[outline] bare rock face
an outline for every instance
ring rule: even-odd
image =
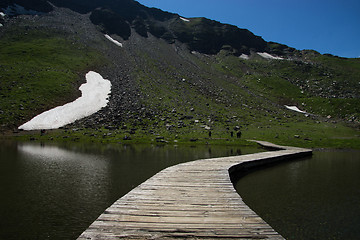
[[[179,15],[162,11],[158,9],[146,7],[133,0],[50,0],[49,2],[45,0],[5,0],[0,3],[0,8],[6,9],[14,15],[46,13],[53,10],[53,5],[64,8],[68,8],[78,13],[85,14],[90,13],[90,18],[93,24],[98,25],[103,33],[112,34],[116,34],[126,40],[131,36],[131,27],[141,36],[147,38],[149,33],[158,38],[164,39],[169,43],[173,43],[177,40],[188,45],[189,50],[207,54],[217,54],[224,46],[228,46],[234,55],[248,54],[252,51],[257,52],[265,52],[268,48],[268,43],[258,36],[245,29],[241,29],[237,27],[204,18],[195,18],[184,21]]]
[[[0,2],[0,10],[4,11],[6,14],[11,16],[14,15],[28,14],[33,15],[31,14],[47,13],[52,11],[53,7],[45,0],[4,0]]]
[[[236,55],[246,54],[250,53],[250,50],[261,52],[266,50],[267,44],[261,37],[256,36],[246,29],[241,29],[235,26],[222,23],[204,18],[195,18],[197,19],[192,19],[188,22],[179,19],[171,24],[170,29],[174,34],[177,39],[184,43],[187,43],[192,51],[197,51],[201,53],[212,54],[216,54],[226,45],[230,46]]]
[[[21,6],[31,14],[31,10],[35,14],[39,12],[46,13],[53,10],[53,5],[64,8],[68,8],[76,12],[83,14],[90,13],[90,18],[93,24],[98,25],[103,33],[112,34],[116,34],[126,40],[131,36],[131,27],[141,36],[147,38],[150,34],[158,38],[164,39],[169,43],[173,43],[177,40],[188,45],[189,50],[207,54],[216,54],[225,46],[229,47],[235,55],[248,54],[252,51],[259,52],[264,52],[268,47],[267,42],[245,29],[241,29],[237,27],[204,18],[195,18],[184,21],[179,15],[162,11],[158,9],[146,7],[133,0],[50,0],[49,2],[45,0],[5,0],[0,3],[0,8],[5,9],[9,7]],[[15,16],[17,11],[13,11]]]
[[[110,34],[116,34],[126,40],[130,37],[131,33],[131,29],[130,26],[126,20],[117,13],[116,13],[109,9],[98,8],[98,9],[93,10],[90,16],[90,20],[91,20],[93,24],[100,26],[102,31],[105,33]]]

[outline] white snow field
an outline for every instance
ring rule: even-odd
[[[257,54],[264,58],[269,59],[280,60],[284,60],[284,58],[274,56],[270,54],[265,52],[261,53],[258,52]]]
[[[249,55],[243,54],[242,54],[238,57],[245,60],[248,60],[250,58]]]
[[[289,106],[285,105],[286,108],[290,110],[305,114],[306,114],[306,112],[299,109],[298,107],[294,106]]]
[[[110,81],[105,79],[99,74],[95,72],[91,71],[86,74],[86,78],[87,82],[81,85],[79,88],[83,95],[74,101],[42,113],[36,116],[28,122],[20,126],[19,129],[26,130],[57,129],[58,128],[74,122],[80,119],[91,115],[95,113],[107,105],[109,95],[111,91],[111,85]]]
[[[190,20],[182,17],[180,17],[181,20],[185,22],[190,22]]]
[[[123,44],[114,39],[109,36],[110,35],[105,34],[105,36],[107,39],[115,44],[120,47],[123,47]]]
[[[7,15],[5,13],[1,12],[0,13],[0,18],[3,18]],[[3,27],[3,24],[0,23],[0,27]]]

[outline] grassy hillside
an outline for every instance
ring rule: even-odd
[[[161,52],[154,53],[148,48],[149,54],[142,50],[141,65],[136,76],[145,96],[144,105],[148,108],[158,110],[144,115],[141,125],[153,132],[159,132],[159,128],[168,128],[162,135],[172,133],[173,135],[186,136],[191,139],[197,136],[204,139],[208,138],[208,126],[212,132],[212,138],[226,139],[233,142],[237,131],[242,131],[242,138],[253,139],[264,139],[282,144],[289,144],[297,146],[318,147],[360,147],[358,127],[359,115],[359,88],[355,86],[360,81],[357,73],[359,65],[358,59],[340,59],[329,56],[302,57],[303,60],[269,60],[256,56],[248,60],[243,60],[224,51],[215,56],[185,53],[180,58],[177,54],[165,51],[171,61],[161,61]],[[309,113],[305,115],[285,109],[284,105],[295,105]],[[338,69],[336,62],[340,62],[346,66],[354,65],[345,69]],[[328,82],[335,82],[339,84],[334,86]],[[178,58],[187,59],[186,63]],[[328,75],[324,76],[326,68]],[[231,139],[231,132],[235,134]],[[348,127],[351,122],[353,127]],[[335,63],[331,65],[328,61]]]
[[[280,104],[296,105],[310,113],[312,113],[326,117],[330,115],[333,118],[339,118],[358,123],[360,118],[360,59],[345,59],[317,54],[316,56],[302,56],[302,60],[267,60],[259,58],[248,60],[240,60],[233,57],[225,57],[221,63],[221,67],[224,73],[238,77],[244,81],[249,88],[261,94],[265,94],[273,101]]]
[[[61,105],[77,98],[79,95],[78,87],[85,81],[84,75],[86,70],[99,63],[99,58],[94,51],[90,51],[84,47],[73,43],[65,38],[60,34],[44,30],[29,30],[18,27],[6,32],[0,39],[0,110],[1,114],[0,121],[0,130],[15,128],[28,120],[35,115],[56,105]]]
[[[40,112],[75,99],[79,93],[78,88],[88,70],[100,69],[101,74],[112,82],[112,91],[109,106],[97,113],[59,130],[49,131],[42,137],[39,131],[14,134],[25,140],[87,141],[133,143],[140,142],[177,144],[181,143],[218,144],[244,144],[243,139],[253,139],[266,140],[281,144],[306,147],[329,147],[360,148],[359,115],[360,59],[345,59],[319,54],[313,51],[298,51],[290,49],[286,60],[273,60],[265,59],[253,52],[248,60],[237,57],[232,48],[224,45],[218,54],[209,55],[189,50],[187,45],[176,41],[172,43],[150,35],[146,38],[134,33],[123,43],[124,47],[120,48],[109,41],[83,16],[61,10],[68,17],[56,19],[49,15],[32,22],[25,22],[22,27],[9,28],[5,31],[0,31],[0,91],[1,131],[14,129]],[[295,105],[309,114],[302,114],[286,109],[284,105]],[[41,23],[48,27],[37,27],[37,20]],[[280,45],[272,44],[274,53]],[[237,138],[237,132],[241,132],[241,138]],[[66,29],[59,31],[59,26]],[[68,23],[62,24],[65,19]]]

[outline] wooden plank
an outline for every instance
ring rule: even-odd
[[[224,158],[206,159],[181,164],[165,169],[131,191],[108,208],[78,239],[129,239],[152,239],[156,238],[169,239],[177,238],[200,239],[216,239],[223,238],[233,239],[237,238],[252,239],[284,239],[245,204],[235,190],[230,180],[229,170],[232,166],[242,164],[250,164],[255,165],[289,157],[311,153],[311,150],[288,147],[276,146],[285,150]],[[269,144],[272,148],[277,145]]]
[[[187,206],[179,205],[171,205],[165,206],[150,204],[137,204],[135,207],[132,203],[131,205],[125,205],[114,207],[109,208],[104,212],[113,212],[120,211],[120,213],[122,209],[139,211],[144,213],[154,211],[164,211],[170,214],[174,211],[178,211],[190,213],[194,211],[200,211],[210,213],[219,213],[228,214],[228,211],[224,211],[224,207],[220,206],[213,206],[209,207],[209,205],[185,205]],[[246,206],[228,206],[228,208],[234,212],[245,213],[246,215],[245,216],[250,214],[251,213],[255,214],[253,211]]]
[[[243,211],[235,212],[227,211],[229,212],[218,212],[214,211],[210,212],[205,210],[198,210],[194,209],[189,211],[184,212],[183,210],[179,210],[175,209],[169,211],[168,209],[164,210],[154,210],[142,211],[130,209],[119,209],[117,210],[107,211],[107,212],[103,214],[110,215],[120,215],[143,216],[154,216],[171,217],[175,217],[179,216],[184,217],[215,217],[213,218],[222,217],[230,218],[234,217],[238,218],[240,216],[239,215],[247,213],[248,214],[252,214],[252,212],[247,212]],[[102,218],[100,216],[98,219]]]

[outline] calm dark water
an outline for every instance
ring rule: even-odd
[[[360,239],[360,151],[335,151],[315,152],[313,157],[294,162],[290,162],[253,172],[237,181],[236,188],[245,202],[259,215],[275,229],[287,239],[347,239]]]
[[[169,146],[158,147],[149,145],[143,146],[99,145],[84,145],[80,144],[64,145],[46,145],[27,143],[0,142],[0,239],[21,239],[53,239],[75,239],[112,203],[138,185],[164,168],[183,162],[199,159],[252,153],[262,151],[258,148],[247,148],[216,146],[179,147]]]

